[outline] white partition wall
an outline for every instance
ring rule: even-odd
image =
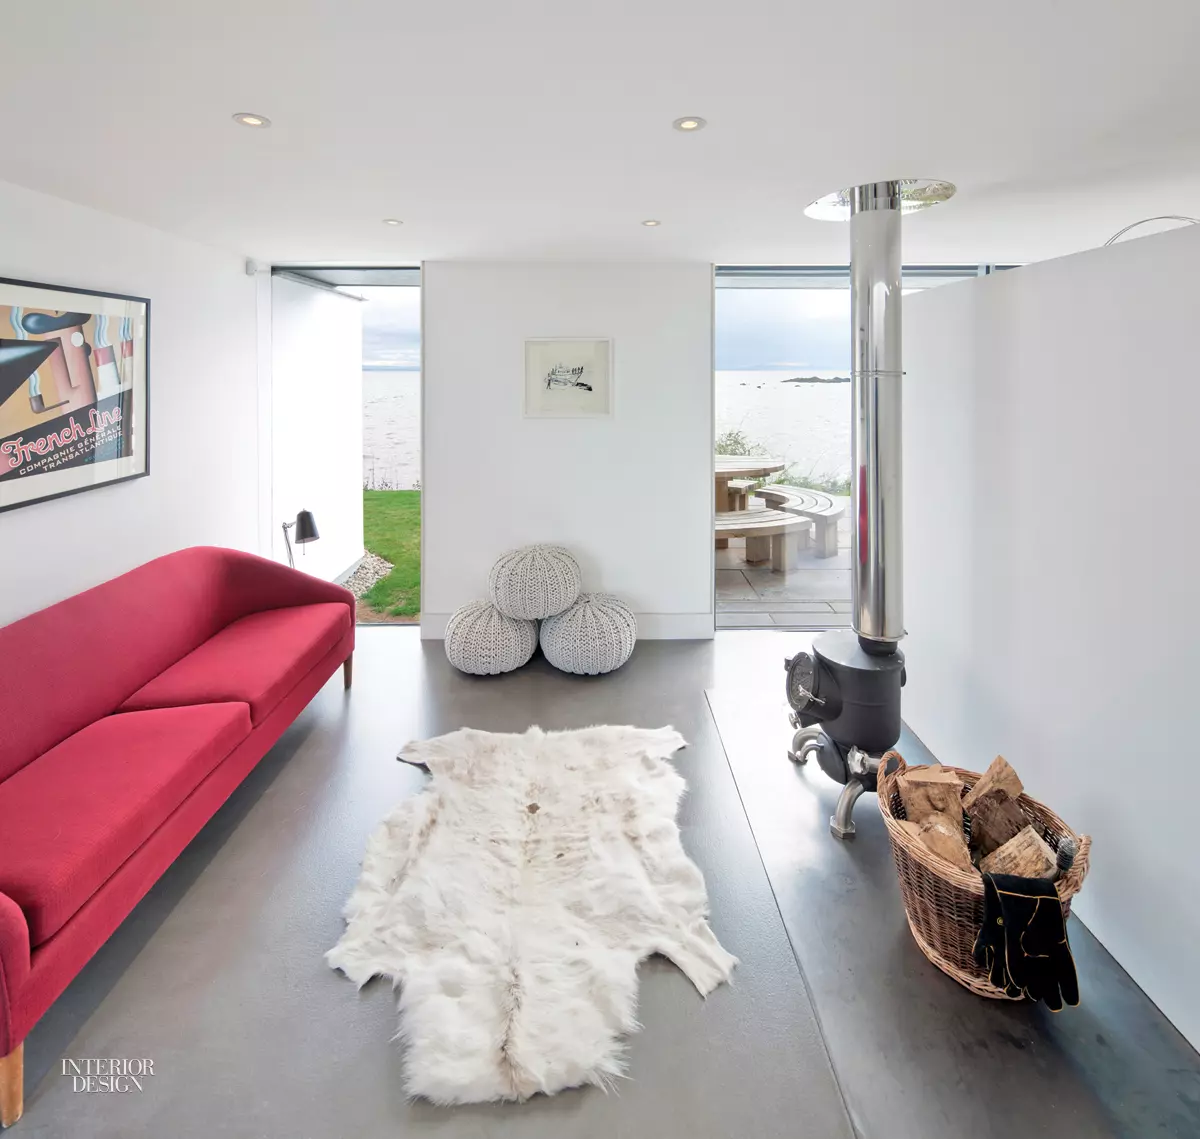
[[[1192,227],[913,295],[905,303],[905,526],[908,679],[904,717],[943,762],[979,769],[1001,752],[1017,767],[1029,790],[1094,839],[1092,871],[1075,909],[1116,958],[1194,1044],[1200,1044],[1200,993],[1194,970],[1200,935],[1200,860],[1191,813],[1200,794],[1196,705],[1200,689],[1197,508],[1200,504],[1200,369],[1195,340],[1200,312],[1200,227]]]
[[[487,570],[500,551],[529,542],[561,542],[576,551],[588,587],[618,593],[632,604],[645,637],[710,637],[713,631],[712,270],[704,263],[609,264],[435,262],[424,266],[423,636],[441,637],[448,614],[467,600],[485,595]],[[614,412],[610,418],[542,419],[523,416],[525,340],[557,336],[612,339]]]
[[[273,557],[284,562],[287,557],[281,525],[305,508],[314,514],[320,539],[295,551],[295,567],[330,581],[352,568],[363,555],[362,435],[362,320],[359,300],[281,277],[272,278],[272,527]]]
[[[255,359],[256,332],[255,283],[245,275],[243,257],[0,181],[0,277],[143,296],[151,299],[149,422],[149,477],[0,513],[0,626],[183,546],[209,544],[257,551],[258,452]]]

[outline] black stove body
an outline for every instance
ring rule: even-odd
[[[899,740],[901,728],[901,689],[905,683],[904,656],[893,645],[890,652],[869,641],[865,646],[852,631],[838,630],[816,636],[811,653],[802,652],[786,661],[788,699],[794,711],[791,720],[796,729],[789,758],[801,765],[814,753],[824,773],[845,786],[829,826],[838,838],[851,838],[855,831],[852,815],[855,802],[864,791],[875,791],[880,758]]]

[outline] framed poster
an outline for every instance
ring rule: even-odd
[[[0,511],[148,475],[149,299],[0,279]]]
[[[603,417],[612,415],[612,341],[608,339],[553,338],[525,340],[525,417]]]

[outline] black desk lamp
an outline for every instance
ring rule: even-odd
[[[295,542],[299,545],[303,545],[318,539],[319,535],[313,514],[307,510],[301,510],[297,515],[294,522],[286,522],[282,524],[289,561],[289,565],[294,569],[294,560],[288,530],[295,526]]]

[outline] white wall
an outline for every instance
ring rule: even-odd
[[[273,473],[271,534],[275,559],[286,562],[287,557],[281,525],[305,508],[314,514],[320,539],[295,550],[295,567],[330,581],[347,571],[363,556],[361,304],[357,300],[276,276],[272,281],[272,461]]]
[[[255,550],[258,502],[255,287],[239,257],[0,181],[0,276],[150,297],[150,477],[0,513],[0,625],[13,620],[167,552],[187,545],[212,544]]]
[[[633,605],[643,637],[709,637],[713,632],[712,267],[702,263],[611,264],[434,262],[423,267],[424,501],[422,635],[441,637],[448,614],[468,599],[486,596],[486,574],[497,554],[532,541],[564,543],[579,557],[587,588],[617,593]],[[527,419],[523,417],[524,340],[544,337],[610,337],[613,341],[615,415],[610,419]]]
[[[1195,750],[1200,614],[1197,598],[1200,390],[1194,340],[1200,306],[1200,226],[916,294],[905,300],[905,458],[907,721],[942,761],[979,770],[999,752],[1016,765],[1029,791],[1094,839],[1092,869],[1075,911],[1193,1044],[1200,1045],[1200,993],[1193,968],[1200,937],[1200,855],[1189,813],[1200,796],[1200,767]]]

